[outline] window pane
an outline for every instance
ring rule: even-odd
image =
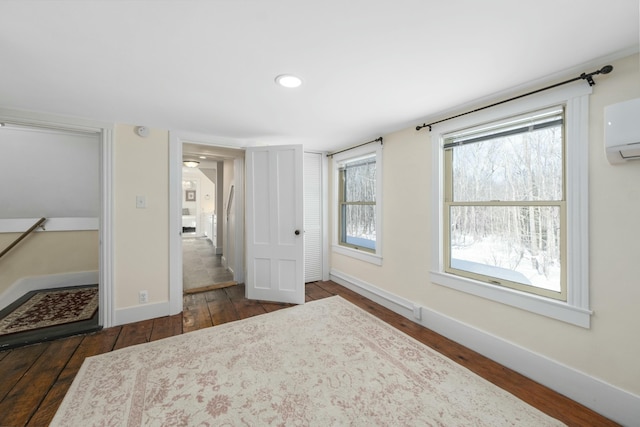
[[[341,221],[344,225],[341,234],[341,242],[347,243],[359,247],[375,250],[376,241],[375,218],[375,205],[343,205],[342,208],[343,221]]]
[[[549,207],[529,206],[525,207],[451,206],[450,211],[451,249],[450,264],[452,268],[541,288],[561,292],[560,231],[560,208],[556,206]]]
[[[343,169],[344,179],[344,197],[346,202],[375,202],[376,188],[376,164],[375,159],[371,158],[347,164]]]
[[[453,201],[489,201],[493,200],[510,201],[533,201],[550,200],[557,201],[563,199],[563,160],[562,125],[537,130],[458,146],[452,148],[453,196]]]

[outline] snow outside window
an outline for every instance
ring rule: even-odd
[[[576,84],[566,86],[453,119],[436,126],[431,133],[432,149],[432,228],[434,232],[432,242],[430,279],[432,283],[505,304],[586,328],[590,327],[588,264],[588,165],[589,95],[593,89],[587,85]]]
[[[382,148],[369,145],[334,155],[335,184],[334,189],[336,213],[336,224],[334,238],[333,251],[338,253],[381,265],[381,223],[382,154]]]
[[[339,169],[339,224],[339,244],[375,253],[376,245],[376,163],[375,154],[366,157],[345,162]]]
[[[562,253],[566,246],[564,225],[566,213],[564,198],[564,111],[562,107],[539,111],[494,125],[487,125],[444,136],[445,183],[444,218],[444,237],[445,271],[489,283],[566,301],[566,270]]]

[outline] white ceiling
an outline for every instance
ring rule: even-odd
[[[252,143],[303,143],[307,149],[330,150],[360,143],[386,133],[414,125],[439,112],[588,63],[597,58],[637,48],[639,40],[639,0],[539,0],[526,2],[510,0],[133,0],[108,1],[2,0],[0,4],[0,106],[207,134]],[[282,73],[294,73],[305,81],[298,90],[277,87],[273,78]]]

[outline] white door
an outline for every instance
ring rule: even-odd
[[[301,145],[257,147],[246,149],[246,239],[247,269],[246,286],[247,298],[270,301],[303,304],[305,299],[304,287],[303,188],[303,153]]]

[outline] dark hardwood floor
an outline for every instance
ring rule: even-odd
[[[48,425],[85,358],[129,346],[156,340],[208,327],[281,309],[288,305],[247,300],[244,296],[244,285],[184,296],[184,314],[144,321],[106,329],[82,336],[75,336],[0,352],[0,426],[44,426]],[[339,295],[438,351],[537,408],[571,426],[616,426],[617,424],[579,404],[411,321],[333,282],[315,282],[306,285],[306,301]]]

